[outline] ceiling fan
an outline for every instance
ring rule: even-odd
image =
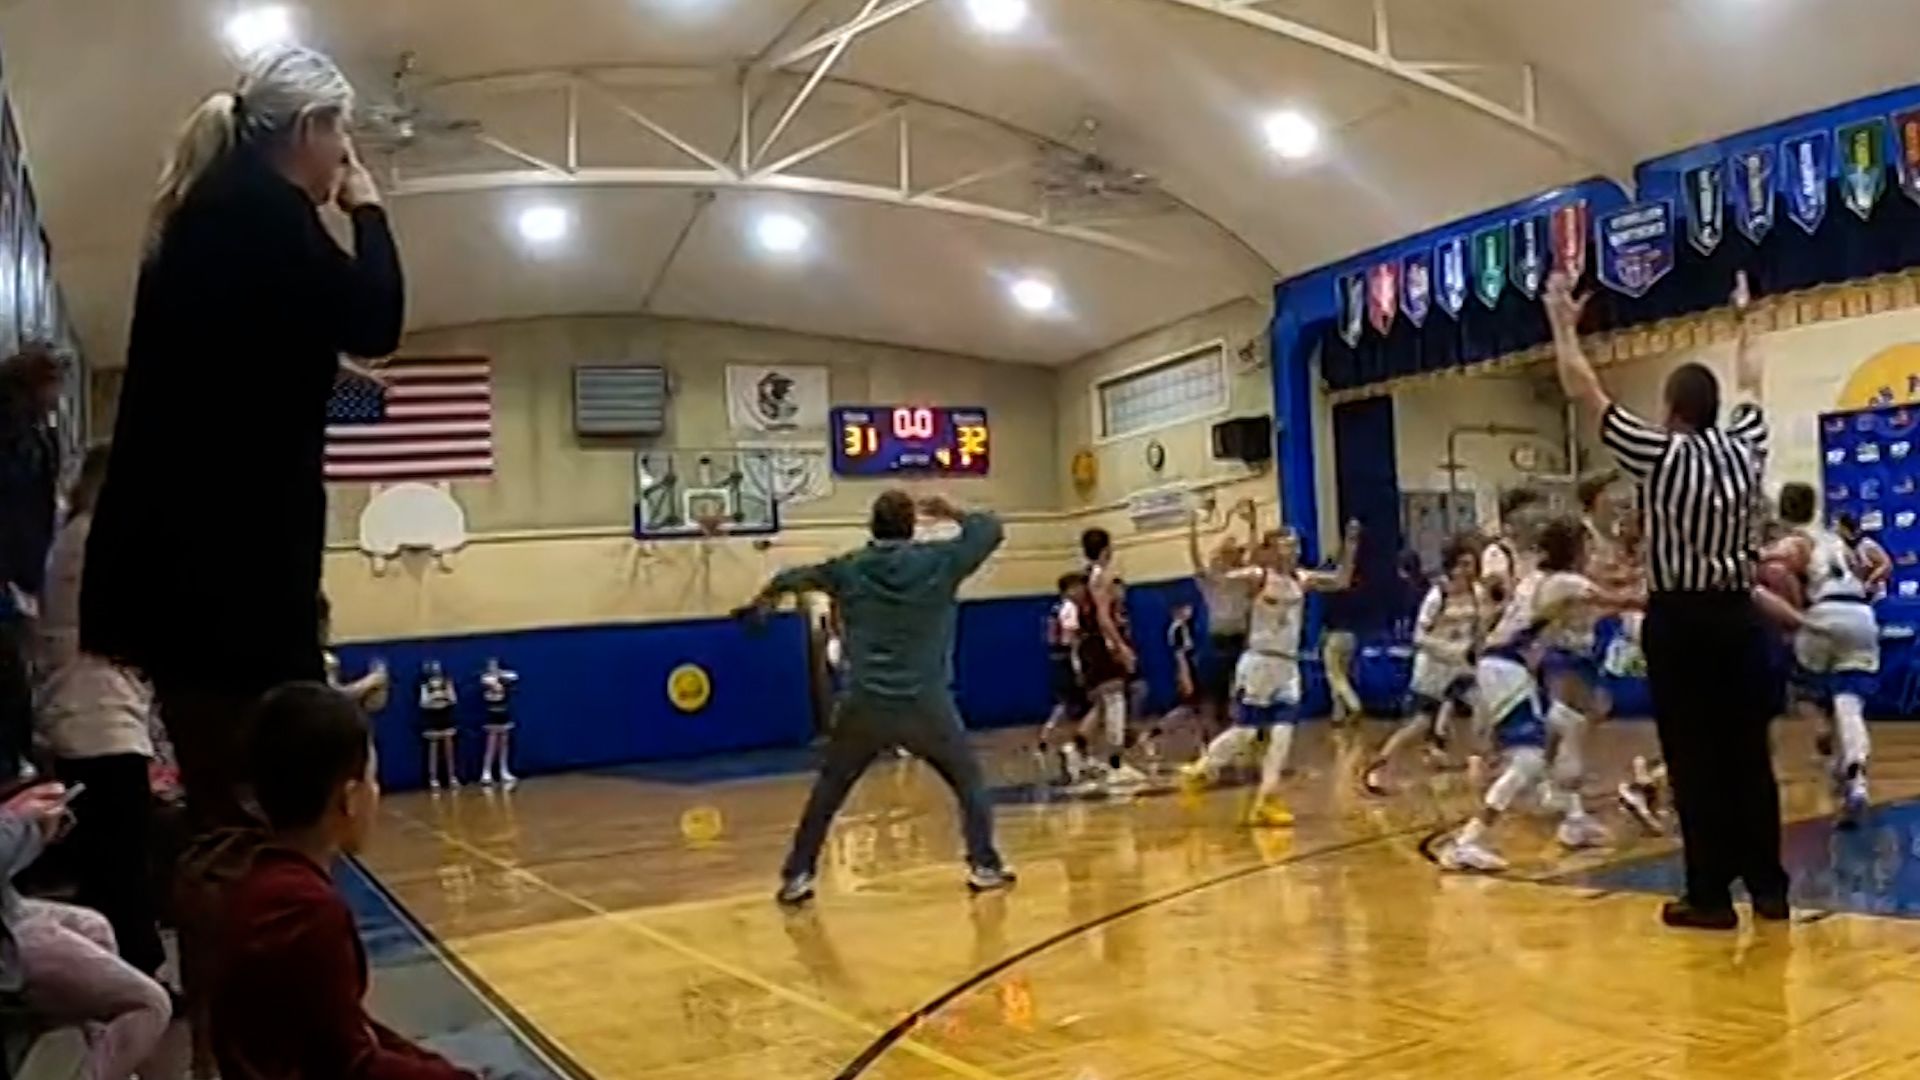
[[[1081,122],[1071,144],[1048,143],[1040,145],[1036,184],[1048,217],[1063,222],[1151,216],[1173,211],[1178,204],[1150,174],[1125,166],[1101,154],[1097,148],[1099,121],[1088,117]]]
[[[410,50],[402,53],[386,82],[387,90],[384,96],[365,99],[356,107],[352,134],[357,144],[372,152],[393,154],[411,149],[427,140],[470,137],[482,131],[479,120],[442,114],[420,100],[415,89],[420,81],[417,54]]]

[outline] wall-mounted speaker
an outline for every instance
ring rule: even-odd
[[[1215,424],[1211,430],[1213,457],[1217,460],[1235,460],[1250,464],[1262,464],[1272,460],[1275,449],[1274,419],[1268,415],[1234,418]]]

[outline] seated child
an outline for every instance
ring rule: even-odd
[[[380,1025],[367,1014],[363,1002],[368,986],[367,960],[352,914],[328,873],[336,857],[358,851],[375,820],[379,796],[368,722],[356,704],[341,692],[316,683],[294,683],[274,690],[262,700],[251,730],[249,760],[256,798],[272,836],[227,895],[212,998],[214,1049],[223,1080],[469,1080],[477,1074],[459,1068]]]

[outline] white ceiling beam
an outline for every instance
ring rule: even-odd
[[[581,78],[574,81],[575,86],[589,90],[605,104],[626,119],[698,162],[716,171],[731,171],[725,164],[618,97],[606,86],[591,78]]]
[[[778,139],[786,130],[851,43],[854,36],[850,34],[840,38],[829,47],[824,57],[814,68],[765,137],[753,157],[756,162],[763,160]],[[868,18],[881,0],[866,0],[854,22]],[[742,133],[743,141],[748,133],[743,127]]]
[[[557,164],[512,145],[497,137],[484,133],[477,133],[472,136],[477,143],[523,163],[556,175],[564,177],[569,171]]]
[[[1609,166],[1576,142],[1537,123],[1537,109],[1519,110],[1453,83],[1414,63],[1405,62],[1370,45],[1358,43],[1299,21],[1253,9],[1243,0],[1154,0],[1222,18],[1328,53],[1449,101],[1494,120],[1597,171],[1606,172]]]
[[[897,106],[869,117],[797,150],[778,161],[755,170],[755,176],[779,175],[790,169],[903,115],[905,108]]]
[[[777,174],[738,175],[729,170],[587,167],[571,173],[537,167],[533,169],[421,175],[403,179],[391,192],[398,199],[504,190],[553,187],[687,189],[699,191],[755,191],[793,193],[912,208],[995,223],[1163,263],[1176,262],[1173,256],[1158,248],[1096,229],[1057,223],[1021,211],[932,194],[903,195],[896,186]]]
[[[839,46],[925,4],[930,0],[895,0],[876,10],[870,3],[861,15],[833,30],[826,32],[771,61],[766,67],[774,69],[784,68]]]

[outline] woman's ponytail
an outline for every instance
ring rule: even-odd
[[[201,178],[232,151],[238,139],[238,97],[228,90],[211,94],[193,112],[181,130],[162,174],[149,216],[149,246],[156,247],[167,224]]]

